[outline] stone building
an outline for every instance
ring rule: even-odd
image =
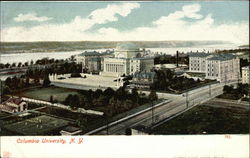
[[[107,52],[100,53],[96,51],[86,51],[80,54],[75,57],[76,59],[76,63],[78,64],[82,64],[82,69],[91,72],[98,72],[103,70],[103,58],[106,57],[111,57],[113,52],[109,50],[105,51]]]
[[[215,80],[222,82],[236,81],[239,80],[240,74],[240,67],[239,58],[231,54],[221,54],[201,53],[191,53],[189,56],[189,72],[201,73],[205,73],[206,79],[210,79]]]
[[[193,53],[189,54],[189,70],[190,72],[205,73],[206,71],[206,61],[210,56],[211,58],[211,54],[202,52],[198,53],[200,52],[196,53]]]
[[[154,57],[149,57],[143,56],[144,52],[138,48],[135,44],[129,43],[125,43],[127,44],[120,44],[116,49],[114,55],[114,57],[104,57],[103,66],[103,70],[102,75],[112,76],[131,75],[132,75],[137,72],[144,71],[149,71],[153,68],[154,64]]]
[[[242,83],[245,84],[249,84],[249,76],[250,72],[249,74],[250,68],[250,66],[244,66],[246,67],[242,67]]]
[[[206,68],[206,78],[209,79],[214,79],[221,82],[235,81],[239,80],[240,76],[240,63],[239,58],[238,58],[231,54],[219,54],[207,59]]]

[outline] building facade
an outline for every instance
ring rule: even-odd
[[[88,70],[91,72],[98,72],[102,70],[101,63],[101,59],[103,58],[99,57],[93,57],[95,58],[91,58],[88,62]]]
[[[216,80],[222,82],[235,81],[239,80],[240,76],[240,63],[239,58],[235,57],[234,55],[228,54],[219,54],[207,59],[206,69],[206,78]]]
[[[205,73],[206,71],[206,61],[210,56],[211,58],[211,54],[205,53],[201,52],[203,53],[193,53],[189,55],[189,70],[190,72]]]
[[[122,44],[117,47],[114,54],[114,57],[104,57],[103,66],[103,70],[102,74],[104,75],[115,76],[128,75],[132,75],[137,72],[144,71],[149,71],[153,68],[154,64],[154,57],[147,57],[143,56],[143,51],[140,50],[136,45],[132,44],[128,43],[130,44]]]
[[[139,72],[134,74],[133,77],[132,83],[128,86],[131,88],[147,89],[149,89],[152,84],[157,80],[157,79],[156,75],[157,76],[155,72],[146,72],[142,71],[144,72]]]
[[[242,83],[245,84],[249,84],[249,76],[250,72],[249,74],[250,70],[250,66],[244,66],[246,67],[242,67]]]
[[[107,50],[106,52],[100,53],[96,51],[86,51],[80,54],[75,57],[76,59],[76,63],[82,65],[82,70],[86,70],[90,72],[96,72],[103,71],[103,59],[104,57],[108,57],[112,56],[113,51]]]
[[[2,111],[10,113],[22,112],[27,110],[28,109],[28,105],[27,102],[25,102],[22,98],[16,97],[10,97],[9,99],[4,102],[0,104],[0,111]]]
[[[192,53],[194,54],[190,54],[189,59],[190,59],[189,64],[189,72],[204,73],[205,73],[205,78],[207,79],[216,80],[222,82],[236,81],[239,80],[240,76],[240,62],[239,58],[231,54],[219,54],[199,53]]]

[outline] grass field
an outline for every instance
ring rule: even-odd
[[[210,134],[249,134],[249,123],[250,119],[249,110],[242,108],[233,108],[215,107],[199,105],[175,118],[159,126],[154,129],[153,134],[159,135],[184,134],[205,134],[203,133]]]
[[[46,88],[37,88],[26,90],[16,95],[21,96],[36,99],[47,101],[50,101],[50,97],[53,96],[53,99],[58,101],[60,102],[64,101],[66,97],[70,94],[75,95],[73,94],[78,94],[77,90],[71,89],[62,88],[56,87],[50,87]]]

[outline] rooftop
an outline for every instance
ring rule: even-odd
[[[191,53],[190,52],[189,57],[206,57],[212,54],[203,52],[198,52],[196,53]]]

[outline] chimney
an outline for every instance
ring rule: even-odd
[[[176,67],[178,67],[179,56],[179,52],[177,50],[176,52]]]

